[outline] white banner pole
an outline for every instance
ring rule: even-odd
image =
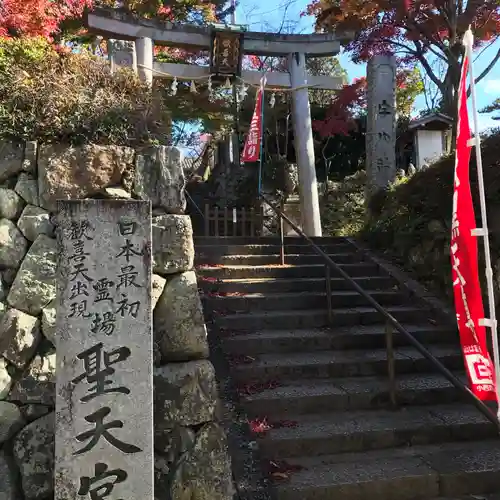
[[[483,236],[485,259],[485,272],[487,284],[487,289],[489,312],[489,320],[484,320],[484,325],[490,328],[491,332],[493,351],[493,360],[495,372],[495,380],[498,406],[497,415],[500,422],[500,364],[499,345],[494,295],[493,273],[491,266],[491,258],[489,240],[483,171],[478,121],[478,116],[472,59],[473,55],[473,42],[474,40],[472,31],[469,28],[464,35],[463,43],[465,47],[465,54],[469,61],[469,75],[470,83],[472,112],[474,128],[474,137],[470,143],[475,146],[475,152],[477,168],[478,184],[480,199],[480,208],[481,212],[482,228],[474,231],[475,236]]]

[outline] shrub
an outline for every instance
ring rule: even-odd
[[[341,182],[330,183],[330,187],[328,195],[322,197],[320,203],[323,232],[326,235],[339,236],[350,236],[355,235],[362,229],[365,218],[365,192],[366,174],[363,169],[350,176],[345,177]]]
[[[409,270],[423,283],[449,297],[452,296],[450,255],[450,236],[451,224],[454,168],[455,161],[454,157],[445,157],[425,170],[418,172],[407,181],[387,191],[384,197],[377,200],[377,215],[370,218],[363,230],[362,235],[370,245],[387,254]],[[494,270],[498,284],[500,276],[500,132],[483,139],[482,150],[489,230]],[[471,158],[470,181],[478,227],[481,227],[475,156],[474,150]],[[484,277],[484,264],[480,263],[480,278]],[[483,259],[482,245],[479,241],[479,256]]]
[[[138,146],[151,143],[168,144],[170,132],[170,115],[159,93],[148,89],[131,70],[121,70],[111,75],[108,62],[86,52],[74,53],[65,48],[55,48],[42,38],[18,38],[14,39],[0,39],[0,139],[15,141],[38,140],[45,142],[62,142],[76,145],[86,143]]]

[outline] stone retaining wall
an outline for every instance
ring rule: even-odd
[[[53,498],[54,440],[54,413],[57,339],[55,335],[56,253],[53,212],[56,200],[94,197],[149,199],[153,206],[153,281],[155,457],[156,488],[155,497],[159,500],[230,500],[233,492],[230,461],[224,432],[217,422],[218,398],[214,369],[208,358],[207,336],[193,264],[194,252],[190,217],[185,215],[184,182],[180,150],[160,145],[138,152],[126,147],[88,145],[76,148],[28,142],[25,146],[0,145],[0,500],[47,500]]]

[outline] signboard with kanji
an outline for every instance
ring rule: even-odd
[[[210,70],[212,75],[223,78],[241,76],[241,66],[243,43],[243,34],[229,31],[222,31],[214,30],[212,36],[210,59]]]

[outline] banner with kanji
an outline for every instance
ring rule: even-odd
[[[262,109],[263,89],[261,85],[256,96],[256,102],[254,111],[249,130],[244,147],[241,159],[242,163],[257,162],[260,158],[260,148],[262,137],[261,138],[262,126]]]
[[[457,322],[465,365],[472,392],[483,401],[496,399],[494,375],[493,367],[487,347],[485,326],[479,322],[485,318],[478,271],[478,251],[477,238],[471,231],[477,228],[470,187],[469,168],[471,149],[471,135],[467,105],[467,77],[470,60],[464,57],[459,90],[457,136],[451,238],[451,250],[452,276]]]

